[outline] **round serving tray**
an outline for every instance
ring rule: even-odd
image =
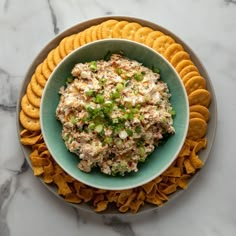
[[[20,138],[20,132],[23,128],[20,123],[19,118],[20,108],[21,110],[20,103],[21,99],[25,93],[28,84],[38,64],[42,62],[47,56],[50,51],[59,45],[60,41],[65,37],[82,31],[88,28],[93,25],[99,24],[109,19],[124,20],[131,22],[136,22],[144,26],[152,28],[154,30],[160,31],[172,37],[175,41],[183,46],[186,52],[188,52],[192,60],[198,69],[200,74],[205,78],[208,91],[210,92],[212,97],[211,102],[209,109],[211,117],[208,123],[207,140],[207,147],[199,152],[199,156],[201,160],[205,163],[209,157],[210,151],[214,142],[215,135],[216,131],[217,121],[217,112],[216,99],[213,87],[211,81],[207,72],[203,65],[199,59],[190,47],[177,36],[165,28],[154,23],[138,18],[122,16],[111,16],[107,17],[100,17],[85,21],[74,26],[68,29],[61,33],[48,43],[41,51],[37,56],[30,66],[23,81],[18,100],[17,109],[17,129],[19,140]],[[88,211],[94,213],[93,207],[87,203],[75,204],[70,203],[66,202],[63,198],[58,195],[56,187],[44,183],[40,176],[39,179],[53,194],[59,198],[65,203],[80,210]],[[135,214],[137,215],[148,212],[152,210],[156,210],[159,208],[157,206],[145,203],[145,205]],[[110,207],[104,212],[101,214],[116,215],[124,215],[128,216],[134,214],[128,213],[119,213],[116,207]],[[25,146],[20,143],[22,149],[26,159],[32,169],[32,167],[29,157],[32,148]],[[169,200],[164,205],[164,206],[185,191],[186,190],[179,190],[169,196]],[[188,186],[190,186],[199,174],[200,170],[189,180]]]

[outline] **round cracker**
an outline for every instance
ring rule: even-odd
[[[65,51],[67,55],[71,52],[73,51],[73,42],[75,38],[76,34],[74,34],[68,37],[67,38],[64,45],[65,47]]]
[[[189,130],[188,128],[187,138],[189,138],[193,140],[197,140],[203,138],[206,134],[207,128],[207,124],[204,119],[198,118],[193,118],[189,120]]]
[[[49,53],[47,57],[47,61],[48,67],[52,72],[54,70],[56,66],[55,65],[53,60],[53,56],[55,49],[52,49]]]
[[[60,57],[63,58],[67,55],[65,49],[65,42],[67,38],[68,37],[66,37],[62,39],[58,47],[59,51]]]
[[[152,48],[158,52],[162,54],[164,54],[164,53],[169,46],[174,43],[175,43],[174,39],[173,39],[170,37],[166,35],[165,35],[158,37],[153,43],[153,44]]]
[[[200,113],[198,113],[200,112],[190,111],[190,119],[195,118],[199,118],[205,120],[204,116]]]
[[[77,33],[74,39],[73,44],[73,48],[75,49],[81,46],[80,43],[79,39],[80,35],[80,33]]]
[[[130,22],[127,21],[121,21],[117,23],[114,27],[112,33],[112,37],[115,38],[122,38],[122,31],[125,26]]]
[[[98,29],[98,34],[100,34],[101,39],[110,38],[114,37],[113,36],[113,30],[114,26],[119,22],[117,20],[111,19],[112,20],[108,20],[102,23],[101,25]]]
[[[87,30],[80,32],[79,42],[81,46],[85,45],[86,44],[85,31]]]
[[[174,43],[172,44],[165,49],[167,50],[165,50],[163,55],[164,55],[166,59],[170,61],[172,58],[176,53],[184,50],[182,46],[181,45],[177,43]]]
[[[33,75],[30,82],[32,90],[37,96],[41,97],[43,92],[43,87],[39,85],[36,79],[35,74],[33,74]]]
[[[36,131],[40,130],[40,121],[39,119],[35,119],[30,117],[25,114],[23,110],[21,110],[20,113],[20,122],[24,128],[32,131]]]
[[[186,84],[188,80],[194,77],[199,76],[200,76],[199,72],[195,71],[193,71],[188,73],[184,76],[182,77],[184,78],[181,78],[184,84]]]
[[[194,105],[190,106],[190,112],[197,112],[201,114],[204,118],[205,121],[208,122],[210,117],[210,113],[207,107],[197,104],[198,105]]]
[[[41,99],[42,98],[38,97],[32,90],[30,82],[27,87],[26,94],[29,101],[32,105],[39,108],[40,107]]]
[[[196,66],[192,65],[187,65],[189,66],[184,67],[180,72],[179,74],[182,79],[187,73],[194,71],[198,72],[198,70]]]
[[[190,57],[188,53],[184,51],[179,51],[181,52],[177,52],[172,58],[170,62],[175,68],[180,61],[190,59]]]
[[[99,25],[97,25],[92,29],[91,34],[91,41],[95,41],[98,40],[97,35],[97,31],[99,27]]]
[[[193,65],[193,62],[190,60],[183,60],[179,62],[175,68],[178,73],[179,73],[186,67],[190,65]]]
[[[62,59],[59,53],[59,47],[56,47],[53,55],[53,60],[55,65],[58,65]]]
[[[40,114],[39,108],[36,107],[31,104],[28,99],[26,95],[24,95],[21,100],[21,107],[25,114],[31,117],[32,118],[39,118],[39,114]]]
[[[135,22],[130,22],[132,23],[127,23],[129,24],[125,25],[122,31],[122,38],[132,40],[134,39],[134,36],[138,29],[140,29],[142,26],[139,24]]]
[[[91,26],[90,29],[89,27],[87,31],[86,29],[85,35],[85,39],[86,43],[89,43],[93,41],[92,36],[92,32],[94,31],[95,27],[96,26]]]
[[[38,83],[43,87],[46,85],[47,80],[42,73],[42,63],[40,63],[37,67],[35,71],[35,76]]]
[[[161,32],[159,31],[154,31],[150,33],[149,33],[145,41],[145,44],[150,47],[152,47],[155,40],[161,36],[165,35]]]
[[[202,105],[206,107],[208,107],[210,103],[211,99],[211,95],[209,91],[205,89],[198,89],[194,91],[188,95],[189,105],[192,106],[190,105],[195,105],[197,104]]]
[[[47,59],[47,58],[43,61],[42,66],[42,73],[47,80],[50,76],[52,72],[49,68],[48,66]]]
[[[193,92],[194,90],[201,89],[206,89],[206,82],[201,76],[197,76],[195,77],[194,77],[190,79],[186,82],[185,87],[187,94],[189,94]]]
[[[141,28],[137,30],[134,36],[134,40],[140,43],[144,43],[145,42],[147,37],[149,33],[153,32],[153,30],[151,28],[147,27],[141,27]]]

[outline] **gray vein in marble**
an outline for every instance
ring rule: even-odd
[[[124,236],[135,236],[135,232],[134,232],[132,227],[130,223],[121,221],[118,217],[116,217],[106,218],[104,215],[104,224],[111,227],[115,232],[119,233],[119,235]]]
[[[5,70],[1,68],[0,69],[0,82],[1,80],[0,89],[0,110],[2,111],[15,112],[16,108],[16,103],[17,105],[16,99],[17,101],[18,88],[14,83],[19,76],[16,76],[12,75]]]
[[[47,0],[47,1],[49,8],[52,20],[53,27],[54,33],[54,34],[58,34],[59,30],[58,26],[57,25],[57,18],[55,12],[51,3],[51,0]]]
[[[2,206],[5,199],[9,197],[10,193],[10,189],[12,181],[12,179],[7,179],[0,187],[0,209],[2,209]]]
[[[2,236],[8,236],[10,235],[10,231],[9,227],[7,223],[6,217],[8,209],[9,203],[9,201],[7,205],[8,206],[3,207],[4,204],[7,199],[11,198],[11,194],[12,180],[13,177],[10,178],[5,180],[0,186],[0,232]]]
[[[80,213],[78,209],[74,208],[73,208],[75,212],[76,216],[76,221],[79,226],[80,224],[80,223],[84,224],[88,224],[87,223],[86,219],[80,216]]]
[[[20,175],[24,173],[29,169],[29,165],[26,159],[25,158],[19,170],[15,170],[7,168],[6,169],[11,172],[12,172],[16,175]]]
[[[227,5],[231,3],[234,4],[236,4],[236,0],[224,0],[225,3],[227,3]]]
[[[2,104],[0,104],[0,110],[11,112],[15,112],[16,110],[16,103],[8,105]]]
[[[8,9],[9,7],[10,0],[5,0],[3,8],[5,13]]]

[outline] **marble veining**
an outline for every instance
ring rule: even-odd
[[[54,11],[54,8],[52,7],[51,0],[47,0],[47,1],[49,8],[52,20],[53,26],[53,30],[56,36],[57,33],[58,35],[59,29],[57,25],[57,19],[56,15]]]
[[[235,182],[236,150],[234,146],[236,125],[235,121],[236,111],[235,77],[236,73],[235,60],[236,49],[235,45],[236,39],[236,0],[186,0],[178,1],[168,0],[164,1],[140,0],[121,1],[111,0],[70,0],[66,1],[46,0],[41,1],[31,0],[1,0],[0,5],[0,132],[0,236],[29,236],[54,235],[61,236],[94,235],[115,236],[119,235],[130,236],[156,235],[165,236],[173,235],[178,236],[216,236],[236,236],[236,206],[235,202],[236,196]],[[165,27],[181,37],[197,54],[202,61],[209,74],[216,93],[219,114],[216,140],[208,161],[191,187],[180,196],[163,207],[152,212],[135,216],[96,214],[72,208],[50,193],[33,174],[21,150],[16,131],[16,106],[19,93],[24,76],[32,61],[43,47],[56,35],[71,26],[85,20],[106,15],[124,15],[137,17],[152,21]]]

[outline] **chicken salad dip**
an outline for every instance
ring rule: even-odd
[[[61,96],[56,112],[56,117],[62,124],[62,137],[68,150],[73,153],[79,156],[80,160],[78,167],[81,171],[89,172],[95,167],[100,168],[101,172],[109,175],[124,174],[132,171],[138,172],[138,162],[144,162],[147,158],[162,141],[167,136],[174,134],[173,119],[174,112],[169,100],[171,96],[168,89],[167,84],[160,80],[159,73],[144,66],[135,60],[131,60],[119,54],[112,54],[109,60],[102,60],[76,64],[71,72],[73,77],[68,79],[66,87],[62,87],[59,92]]]

